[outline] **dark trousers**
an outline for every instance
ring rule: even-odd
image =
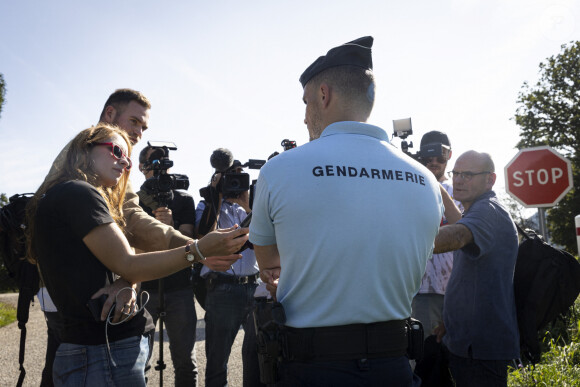
[[[470,358],[458,357],[449,351],[449,366],[452,377],[457,387],[507,387],[507,368],[510,360],[482,360]]]
[[[193,291],[190,287],[185,289],[175,290],[164,292],[164,332],[169,338],[169,348],[174,369],[176,387],[185,386],[196,386],[198,373],[195,353],[196,331],[197,316],[196,314]],[[159,292],[149,290],[150,299],[146,306],[153,319],[154,324],[157,324],[159,316]],[[151,365],[148,361],[146,369],[146,373],[150,372]]]
[[[206,387],[227,386],[227,365],[233,343],[241,325],[246,333],[253,328],[253,320],[250,316],[254,306],[254,294],[257,284],[239,284],[217,283],[209,286],[206,301],[206,312],[205,316],[206,328],[206,356],[207,360],[205,382]],[[243,357],[244,371],[254,370],[253,374],[259,373],[259,363],[249,364],[258,360],[256,356],[247,358]],[[243,379],[247,378],[245,371]],[[254,381],[256,376],[251,376]]]
[[[47,345],[45,359],[45,365],[42,372],[41,387],[50,387],[54,386],[53,379],[53,375],[52,371],[57,349],[61,342],[58,336],[58,332],[61,328],[61,323],[57,312],[45,312],[45,314],[47,325]]]
[[[280,387],[313,386],[334,386],[374,386],[405,387],[418,387],[421,383],[419,377],[412,373],[407,356],[392,358],[362,359],[319,362],[283,362],[280,367],[281,381],[276,385]]]

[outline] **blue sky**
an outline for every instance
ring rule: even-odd
[[[365,35],[374,36],[373,56],[378,96],[369,122],[385,129],[391,135],[393,119],[412,117],[416,148],[423,133],[439,129],[449,134],[455,157],[469,149],[491,152],[498,172],[497,192],[504,192],[503,166],[517,153],[518,129],[513,120],[517,96],[524,81],[536,83],[539,63],[560,52],[560,45],[580,37],[580,2],[571,0],[553,1],[488,0],[422,1],[257,1],[57,1],[0,0],[0,70],[7,84],[7,102],[0,118],[2,153],[0,160],[0,191],[9,194],[35,191],[62,146],[81,130],[96,123],[105,100],[116,88],[129,87],[142,91],[152,102],[150,129],[133,151],[133,162],[147,140],[176,142],[178,150],[170,155],[176,164],[171,172],[187,174],[192,182],[189,191],[199,200],[198,188],[206,185],[212,172],[208,157],[215,148],[227,146],[242,163],[251,158],[264,159],[274,151],[281,151],[280,141],[287,137],[300,145],[308,141],[299,75],[312,61],[332,47]],[[138,187],[144,180],[136,168],[131,178]]]

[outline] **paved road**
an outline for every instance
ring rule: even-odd
[[[26,326],[27,332],[26,349],[24,367],[26,371],[24,386],[36,386],[40,384],[42,368],[43,369],[46,344],[46,324],[38,302],[34,302],[30,309],[30,318]],[[16,322],[0,329],[0,387],[7,387],[15,386],[19,376],[18,354],[19,350],[20,331]],[[235,341],[229,361],[228,380],[230,386],[235,387],[242,386],[242,373],[241,350],[244,332],[240,330]],[[198,386],[204,387],[205,363],[205,333],[203,317],[205,312],[196,304],[198,316],[196,353],[199,373],[198,378]],[[164,361],[167,366],[163,373],[163,386],[174,386],[173,369],[167,339],[165,334]],[[18,294],[0,294],[0,302],[16,305]],[[148,386],[156,386],[160,385],[159,372],[155,370],[150,377]],[[159,338],[157,335],[152,361],[153,366],[157,365],[159,350]]]

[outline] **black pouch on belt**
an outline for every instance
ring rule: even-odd
[[[407,354],[409,359],[420,360],[422,359],[424,350],[424,332],[422,324],[420,321],[413,318],[408,318],[406,321],[407,336],[408,340],[408,345]]]

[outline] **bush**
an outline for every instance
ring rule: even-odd
[[[543,355],[542,362],[535,366],[529,365],[523,368],[511,372],[508,377],[508,384],[510,387],[523,386],[578,386],[580,382],[580,343],[574,342],[568,345],[563,346],[557,345],[552,339],[551,344],[551,349]]]
[[[12,292],[16,292],[18,291],[18,287],[14,278],[10,277],[10,276],[4,265],[0,263],[0,293]]]
[[[580,323],[579,319],[580,313],[580,298],[578,298],[572,308],[570,313],[565,319],[556,321],[544,335],[543,346],[547,351],[542,354],[542,359],[540,363],[534,366],[530,364],[523,365],[517,370],[512,369],[508,376],[508,386],[512,387],[543,386],[580,386]]]

